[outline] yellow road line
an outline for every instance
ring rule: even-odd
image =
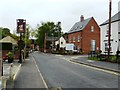
[[[75,62],[73,62],[69,60],[64,59],[67,61],[74,64],[86,67],[97,70],[101,71],[112,74],[119,76],[120,76],[120,74],[115,72],[102,69],[90,66],[82,64]]]

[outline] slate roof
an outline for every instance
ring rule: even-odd
[[[112,17],[111,18],[111,22],[113,22],[120,21],[120,12],[119,12]],[[103,23],[99,26],[101,26],[105,25],[109,23],[109,19],[107,20]]]
[[[81,22],[81,21],[75,23],[71,29],[70,30],[69,32],[68,30],[68,35],[70,33],[77,32],[83,30],[92,18],[91,16],[90,18],[86,19],[85,20]]]

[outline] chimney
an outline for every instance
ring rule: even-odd
[[[84,17],[85,16],[81,15],[80,20],[81,22],[84,21]]]

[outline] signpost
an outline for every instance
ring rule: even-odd
[[[22,42],[22,33],[25,33],[26,29],[26,20],[22,19],[17,19],[17,33],[20,33],[19,48],[20,52],[19,59],[19,61],[17,62],[22,63],[22,50],[21,52],[22,48],[22,45],[23,47]]]

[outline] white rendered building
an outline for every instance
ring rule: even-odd
[[[110,54],[115,55],[117,50],[119,49],[120,51],[120,10],[118,13],[114,15],[111,19],[111,37],[110,41],[111,45],[111,51],[112,53]],[[107,21],[106,21],[100,25],[101,31],[101,39],[100,37],[101,41],[101,47],[102,53],[103,53],[107,52],[108,48],[108,37],[109,23],[108,25],[109,21],[108,19]]]

